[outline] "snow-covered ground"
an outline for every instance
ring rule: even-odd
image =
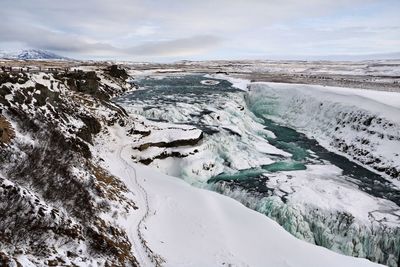
[[[183,181],[160,173],[153,169],[132,163],[130,156],[132,152],[130,147],[131,139],[126,133],[126,129],[119,126],[113,126],[109,131],[96,139],[95,152],[96,156],[104,160],[102,165],[108,169],[115,175],[122,179],[132,192],[132,198],[142,212],[142,216],[134,215],[114,223],[126,226],[130,237],[134,244],[135,254],[143,266],[151,266],[149,255],[156,258],[164,266],[322,266],[378,266],[368,260],[354,258],[337,254],[324,248],[315,246],[295,238],[269,218],[249,209],[229,198],[216,193],[192,187]],[[145,241],[141,243],[138,235],[138,230]]]
[[[345,75],[361,75],[365,76],[370,75],[373,79],[380,80],[381,76],[385,76],[389,79],[389,76],[398,76],[400,73],[400,60],[386,60],[364,61],[292,61],[284,61],[280,60],[276,61],[272,60],[266,61],[258,60],[254,61],[248,60],[243,61],[215,61],[193,62],[187,62],[184,66],[201,66],[216,69],[221,69],[230,73],[238,72],[259,73],[263,73],[300,74],[316,75],[320,74]]]

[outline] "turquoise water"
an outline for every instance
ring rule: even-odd
[[[306,167],[303,163],[294,161],[279,161],[281,162],[277,162],[267,165],[263,165],[262,168],[263,169],[269,172],[270,172],[289,171],[304,170],[307,168]]]
[[[288,171],[305,170],[306,166],[300,162],[293,161],[287,160],[289,161],[283,161],[275,162],[271,164],[267,165],[263,165],[258,168],[254,168],[238,171],[232,174],[223,173],[209,179],[207,183],[215,183],[221,181],[242,181],[246,182],[250,179],[258,178],[264,174],[277,172],[284,171]]]
[[[342,156],[330,152],[318,144],[317,140],[311,139],[291,128],[280,125],[264,117],[274,113],[274,106],[264,99],[260,100],[252,103],[247,108],[262,121],[265,128],[275,134],[276,138],[263,137],[273,146],[290,153],[293,157],[279,160],[272,164],[250,169],[238,171],[233,173],[222,173],[208,180],[209,184],[225,181],[231,182],[231,186],[237,187],[261,194],[271,194],[271,189],[265,186],[269,173],[288,171],[305,170],[307,164],[325,164],[329,163],[338,167],[343,170],[343,178],[362,190],[372,195],[391,200],[400,206],[400,191],[392,187],[390,183],[379,175],[374,173]],[[214,85],[204,85],[199,82],[205,79],[199,75],[181,76],[168,77],[161,79],[146,78],[136,81],[143,90],[134,91],[116,99],[117,102],[128,102],[134,105],[138,101],[146,104],[145,108],[149,110],[154,109],[168,110],[170,108],[181,109],[185,111],[186,107],[179,104],[192,104],[201,103],[217,109],[222,109],[215,101],[216,97],[228,99],[234,94],[239,94],[246,98],[244,91],[233,88],[230,82],[219,80],[220,84]],[[208,125],[201,118],[213,112],[209,110],[204,110],[195,114],[188,114],[185,118],[173,122],[193,125],[204,131],[205,135],[210,135],[220,130],[214,125]],[[155,118],[148,116],[150,120]]]
[[[271,164],[258,166],[254,168],[237,171],[232,170],[228,173],[221,173],[207,180],[207,185],[200,181],[198,185],[222,193],[239,201],[243,204],[275,220],[296,237],[349,255],[364,257],[387,264],[389,258],[399,254],[399,232],[398,228],[394,230],[387,228],[378,228],[371,232],[369,228],[355,230],[352,224],[352,215],[345,213],[319,213],[318,209],[302,213],[294,207],[290,200],[291,190],[286,191],[275,188],[268,180],[283,171],[289,180],[294,171],[305,170],[308,165],[319,164],[327,164],[336,166],[344,171],[334,179],[342,179],[370,195],[390,200],[400,206],[400,191],[392,187],[390,183],[379,175],[374,173],[342,156],[330,152],[318,144],[318,142],[291,128],[279,124],[266,118],[270,115],[274,115],[274,102],[267,99],[257,99],[243,107],[252,113],[266,129],[274,133],[276,138],[260,135],[272,145],[291,154],[291,158],[277,155],[269,155],[275,162]],[[210,115],[214,116],[213,112],[224,108],[220,101],[227,101],[234,96],[239,96],[246,100],[246,93],[236,89],[227,81],[222,81],[217,85],[207,86],[200,83],[205,78],[198,75],[187,75],[180,77],[168,77],[161,79],[146,78],[136,81],[143,90],[134,91],[115,100],[121,104],[127,104],[142,108],[147,119],[152,120],[164,120],[169,122],[193,125],[204,132],[204,138],[208,138],[217,133],[224,135],[234,135],[239,144],[245,146],[241,141],[240,134],[207,123]],[[230,156],[225,151],[218,151],[220,156],[229,167]],[[391,266],[397,266],[397,260],[390,259]],[[363,253],[353,252],[352,245]],[[238,118],[239,114],[230,114]],[[193,105],[197,106],[193,109],[189,109]]]
[[[292,154],[291,161],[282,161],[269,165],[269,167],[261,166],[264,170],[269,172],[301,170],[306,169],[305,164],[311,164],[315,163],[324,164],[328,162],[333,165],[342,169],[343,173],[342,177],[363,191],[374,196],[390,200],[400,206],[400,191],[392,186],[391,183],[379,175],[357,164],[342,156],[329,151],[323,147],[315,140],[309,138],[303,134],[298,132],[293,129],[279,125],[269,119],[264,119],[265,128],[273,132],[277,138],[267,138],[271,144],[283,150]],[[252,191],[257,191],[261,193],[272,191],[265,186],[265,182],[268,178],[267,174],[260,169],[258,177],[253,171],[251,175],[247,174],[248,170],[244,170],[232,175],[233,179],[229,179],[229,175],[225,174],[219,175],[211,179],[210,182],[225,181],[232,181],[232,187],[237,186]],[[242,175],[241,179],[235,178]],[[313,152],[311,156],[309,150]]]

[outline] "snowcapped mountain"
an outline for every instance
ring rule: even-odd
[[[0,58],[12,59],[25,60],[41,60],[45,59],[56,60],[69,59],[67,58],[48,51],[35,49],[28,49],[26,50],[16,51],[12,52],[0,51]]]

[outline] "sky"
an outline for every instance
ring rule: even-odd
[[[61,55],[79,59],[104,59],[146,61],[202,60],[213,59],[247,59],[314,58],[324,56],[383,54],[400,52],[400,0],[197,0],[76,0],[0,0],[0,16],[3,20],[0,24],[0,50],[16,50],[30,48],[48,50]]]

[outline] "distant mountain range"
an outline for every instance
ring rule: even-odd
[[[25,50],[14,52],[10,52],[0,51],[0,58],[7,59],[28,60],[65,60],[69,58],[65,57],[64,57],[48,51],[35,49],[27,49],[29,50]]]

